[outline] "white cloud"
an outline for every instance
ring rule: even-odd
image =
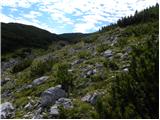
[[[14,8],[17,7],[27,8],[31,6],[31,2],[30,4],[29,0],[1,0],[1,6],[5,6],[14,7]]]
[[[141,0],[138,2],[137,2],[134,0],[113,0],[111,1],[101,0],[62,0],[61,1],[57,1],[51,2],[51,1],[46,4],[48,4],[47,9],[42,9],[42,11],[47,11],[51,13],[52,13],[52,18],[63,23],[69,24],[74,23],[74,30],[81,32],[86,32],[96,26],[94,25],[101,22],[108,22],[110,23],[115,22],[120,18],[123,16],[133,14],[135,10],[141,10],[150,5],[154,5],[159,0],[149,0],[145,1]],[[78,16],[82,15],[79,22],[77,23],[73,20],[69,18],[66,17],[65,14],[72,14],[76,16]],[[132,6],[133,11],[129,9],[128,6]],[[114,12],[114,15],[109,15],[109,13],[113,14]],[[53,11],[57,10],[56,11],[56,12]]]
[[[53,28],[48,27],[46,22],[46,24],[45,25],[40,22],[42,21],[38,21],[37,18],[42,15],[40,12],[48,13],[51,18],[51,21],[62,24],[64,27],[64,24],[71,25],[74,29],[75,31],[82,32],[87,32],[92,29],[97,29],[96,24],[108,22],[111,23],[111,22],[115,22],[120,18],[127,15],[134,14],[134,11],[137,10],[139,11],[151,5],[155,5],[155,3],[159,1],[157,0],[1,0],[1,7],[7,6],[10,7],[15,8],[16,11],[18,7],[25,8],[27,9],[35,3],[37,3],[37,6],[39,10],[35,11],[32,11],[28,14],[21,14],[21,17],[24,17],[23,22],[27,23],[27,22],[26,18],[30,19],[29,23],[32,24],[40,26],[44,25],[47,30],[50,30],[55,31],[51,29]],[[2,20],[12,21],[19,19],[17,18],[9,17],[4,15],[3,16]],[[77,18],[71,18],[71,16],[69,15],[71,15]]]
[[[24,14],[23,17],[31,19],[35,19],[43,14],[39,13],[41,12],[32,11],[31,10],[29,14]]]
[[[56,33],[57,31],[51,27],[46,24],[47,23],[42,23],[39,21],[35,19],[31,21],[25,20],[25,19],[21,17],[13,18],[9,16],[3,15],[5,14],[0,14],[1,20],[0,18],[0,22],[4,22],[7,23],[11,22],[18,23],[22,23],[28,25],[32,25],[40,28],[45,29],[53,33]]]
[[[90,23],[86,22],[87,23],[79,23],[75,24],[74,29],[75,32],[80,32],[84,33],[87,32],[87,31],[92,29],[93,30],[97,30],[95,24],[94,23]]]

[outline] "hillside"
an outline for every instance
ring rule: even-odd
[[[36,27],[22,24],[16,23],[1,23],[2,31],[2,54],[9,53],[7,52],[12,52],[19,49],[24,48],[35,48],[48,49],[48,46],[52,44],[58,44],[58,42],[62,41],[66,43],[72,42],[76,42],[72,40],[74,39],[75,41],[76,37],[83,36],[83,34],[79,33],[73,33],[58,35],[54,34]]]
[[[125,17],[117,21],[117,24],[113,24],[109,26],[105,26],[97,32],[89,34],[83,34],[79,33],[75,34],[69,34],[55,35],[42,30],[45,34],[43,38],[48,38],[49,43],[55,38],[56,40],[67,41],[72,38],[71,42],[65,44],[61,43],[61,47],[55,43],[51,45],[50,43],[46,49],[35,48],[37,47],[37,43],[33,49],[24,56],[25,50],[23,52],[23,47],[27,47],[30,45],[25,46],[24,44],[18,43],[20,49],[13,53],[2,54],[2,61],[1,98],[2,103],[9,102],[5,104],[10,106],[9,111],[1,113],[1,118],[22,118],[29,119],[33,118],[40,119],[52,119],[57,118],[66,119],[95,119],[113,119],[117,118],[122,119],[140,119],[144,118],[148,119],[159,118],[159,19],[157,16],[159,13],[159,4],[156,5],[139,12],[135,12],[135,15],[131,17]],[[15,27],[13,27],[13,31],[10,31],[9,34],[2,35],[2,45],[5,44],[8,49],[8,44],[3,41],[4,40],[18,40],[10,35],[10,39],[7,38],[8,35],[14,33]],[[145,21],[139,19],[144,19],[141,14],[151,16]],[[2,25],[2,33],[7,29],[11,29],[6,26],[5,29]],[[23,37],[27,30],[23,29],[24,33],[18,32]],[[38,30],[34,35],[39,37]],[[30,32],[32,33],[26,33],[32,35],[35,31]],[[46,41],[41,41],[41,45]],[[30,29],[31,25],[26,28]],[[33,37],[33,41],[37,41]],[[27,40],[28,36],[24,39]]]

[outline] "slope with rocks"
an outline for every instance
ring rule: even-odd
[[[3,118],[38,118],[36,119],[45,118],[96,118],[158,118],[158,99],[157,95],[159,86],[158,85],[158,59],[158,23],[159,25],[157,18],[155,21],[131,25],[124,27],[116,27],[91,34],[80,39],[80,41],[74,44],[69,44],[59,49],[53,50],[52,44],[42,55],[41,50],[36,50],[31,53],[24,59],[8,58],[11,61],[16,61],[10,66],[4,69],[2,76],[2,103],[8,102],[13,103],[9,106],[15,107],[10,114],[3,112]]]

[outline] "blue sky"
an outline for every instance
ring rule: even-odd
[[[0,21],[6,23],[10,22],[14,22],[21,23],[29,25],[33,25],[43,29],[45,29],[53,33],[58,33],[56,34],[65,33],[78,32],[87,33],[96,31],[102,27],[110,24],[115,22],[120,18],[127,15],[134,14],[135,10],[139,11],[149,6],[155,5],[158,1],[159,0],[1,0],[1,3],[0,8],[1,12],[0,13],[1,17]]]

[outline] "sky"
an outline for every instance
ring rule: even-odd
[[[136,10],[140,11],[146,8],[147,7],[154,5],[159,2],[157,1],[159,0],[1,0],[0,3],[0,22],[4,22],[7,23],[12,22],[21,23],[34,26],[50,31],[50,32],[59,34],[63,33],[67,33],[78,32],[87,33],[94,32],[98,30],[103,26],[106,26],[110,24],[110,23],[114,23],[119,19],[124,16],[130,15],[135,13]]]

